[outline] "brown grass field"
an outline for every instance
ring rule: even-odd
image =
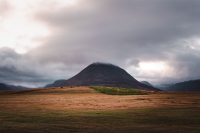
[[[146,95],[108,95],[99,93],[88,87],[75,87],[73,88],[60,88],[40,89],[28,91],[0,93],[0,133],[46,133],[44,132],[53,133],[84,132],[85,133],[119,133],[170,133],[200,133],[200,93],[182,93],[152,92]]]

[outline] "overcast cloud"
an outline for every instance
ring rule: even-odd
[[[13,84],[19,84],[33,86],[43,85],[58,79],[66,79],[77,73],[86,66],[93,62],[106,62],[118,65],[125,69],[138,80],[146,80],[156,84],[161,83],[177,82],[185,80],[196,79],[200,79],[200,73],[199,69],[200,63],[200,0],[109,0],[77,0],[76,5],[59,8],[52,10],[54,4],[48,4],[49,8],[39,8],[32,13],[32,17],[35,21],[40,22],[49,28],[50,33],[48,37],[40,38],[42,44],[24,54],[20,54],[11,49],[5,48],[0,48],[0,81]],[[0,12],[6,11],[5,5],[0,4]]]

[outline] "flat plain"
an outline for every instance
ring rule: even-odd
[[[63,88],[59,88],[39,89],[27,91],[15,92],[4,92],[0,93],[0,133],[7,133],[42,133],[46,132],[51,133],[64,133],[68,132],[99,133],[107,132],[126,133],[158,133],[162,132],[179,133],[200,133],[200,93],[180,93],[158,92],[150,92],[144,95],[109,95],[100,93],[89,87],[65,87]]]

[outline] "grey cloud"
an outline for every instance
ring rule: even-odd
[[[191,38],[200,36],[200,0],[140,0],[101,0],[97,1],[91,0],[80,1],[79,5],[72,7],[67,7],[56,11],[46,10],[39,10],[35,15],[36,19],[46,23],[52,31],[52,35],[46,39],[46,43],[40,47],[31,51],[25,55],[15,55],[14,57],[20,58],[20,64],[31,64],[31,69],[34,65],[34,70],[24,70],[29,73],[32,81],[39,81],[48,77],[48,81],[58,78],[67,78],[76,73],[87,65],[93,62],[99,61],[112,63],[123,67],[126,69],[133,65],[137,67],[138,63],[142,61],[164,61],[170,64],[173,69],[177,70],[177,76],[175,77],[168,75],[162,79],[156,75],[149,78],[148,75],[140,75],[134,74],[135,77],[139,79],[146,79],[154,81],[171,82],[170,79],[174,81],[174,82],[194,78],[200,78],[200,73],[197,72],[198,70],[200,56],[198,54],[200,50],[193,50],[185,44],[179,43],[183,40],[188,40]],[[36,75],[35,77],[30,75]]]
[[[51,70],[58,69],[59,65],[55,65],[50,67],[47,65],[40,64],[40,63],[34,60],[27,55],[23,55],[17,54],[14,50],[7,48],[1,48],[0,51],[0,82],[4,83],[20,85],[31,86],[31,87],[42,86],[56,78],[57,75],[54,75],[54,71]],[[56,76],[53,78],[49,77],[49,74],[53,74],[50,76]],[[56,72],[59,73],[59,71]]]
[[[144,0],[105,0],[97,1],[87,0],[82,3],[80,7],[69,10],[67,8],[56,12],[51,12],[51,11],[40,13],[37,17],[50,25],[52,29],[55,29],[55,34],[50,38],[48,43],[43,47],[52,51],[47,56],[42,54],[40,59],[46,57],[53,61],[51,57],[55,57],[54,52],[56,54],[56,61],[66,62],[66,65],[75,66],[79,64],[87,64],[94,61],[102,61],[114,63],[126,68],[129,66],[125,63],[130,60],[136,60],[137,62],[144,61],[158,61],[160,60],[168,62],[174,68],[181,71],[176,80],[181,80],[180,76],[184,76],[184,78],[192,78],[188,75],[193,75],[189,69],[194,69],[190,63],[185,62],[184,66],[181,70],[177,64],[181,64],[182,59],[177,57],[182,56],[181,51],[186,47],[178,42],[183,39],[189,39],[200,34],[199,24],[200,20],[200,11],[199,7],[200,3],[198,0],[193,0],[189,1],[185,0],[170,0],[166,1],[162,0],[152,0],[148,1]],[[198,58],[189,52],[185,54],[191,58]],[[195,62],[196,66],[198,66],[199,62]],[[58,50],[61,54],[57,55]],[[143,79],[147,76],[143,75]]]

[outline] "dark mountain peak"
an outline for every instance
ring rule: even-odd
[[[83,72],[85,70],[90,70],[101,71],[107,69],[117,69],[118,68],[119,70],[119,67],[116,66],[111,64],[106,63],[102,63],[96,62],[98,63],[93,63],[88,66],[84,69],[83,68]]]
[[[91,64],[87,67],[110,67],[121,68],[117,66],[110,63],[96,62],[95,62]]]
[[[121,68],[115,65],[106,63],[100,63],[99,62],[91,64],[81,71],[81,72],[85,72],[86,71],[90,73],[90,74],[94,74],[96,75],[101,73],[103,74],[107,74],[105,75],[110,74],[114,74],[114,72],[120,72],[124,71],[122,72],[126,73],[125,70],[124,70]]]
[[[119,87],[134,88],[152,90],[158,90],[153,87],[148,86],[139,82],[129,74],[123,69],[119,67],[112,64],[104,63],[100,63],[99,62],[91,64],[84,69],[79,73],[73,77],[67,80],[59,80],[54,82],[53,84],[47,85],[47,87],[53,87],[72,86],[104,86]]]
[[[94,63],[88,66],[79,73],[67,81],[69,81],[81,82],[84,83],[80,85],[90,85],[91,82],[92,84],[93,85],[111,85],[117,83],[127,83],[131,81],[136,82],[136,80],[129,74],[126,71],[119,67],[111,64],[103,63]]]

